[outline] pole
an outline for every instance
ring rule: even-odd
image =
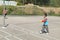
[[[3,14],[4,19],[3,17],[3,24],[5,28],[5,14]],[[4,6],[3,11],[5,8],[5,0],[3,0],[3,4]]]
[[[22,6],[22,15],[24,15],[23,10],[24,10]],[[24,5],[24,0],[23,0],[22,4]]]
[[[6,19],[5,21],[6,17],[5,19],[5,14],[3,12],[3,26],[6,27],[9,25],[5,23]],[[3,11],[4,11],[6,7],[5,4],[5,0],[3,0],[3,7],[4,5]]]

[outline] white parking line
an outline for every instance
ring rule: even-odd
[[[26,32],[27,34],[29,33],[30,34],[36,37],[44,39],[44,40],[50,40],[46,38],[43,38],[43,37],[38,36],[37,34],[36,34],[32,31],[31,30],[24,28],[21,27],[23,30],[19,30],[19,29],[15,28],[16,30],[18,30],[18,31],[23,31],[23,32]],[[55,38],[55,37],[52,36],[49,36],[49,35],[47,37],[55,40],[60,40]],[[12,36],[10,33],[4,31],[2,31]],[[18,37],[14,36],[16,38],[20,40],[23,40],[23,39],[18,38]],[[41,36],[46,36],[46,35],[41,35]],[[26,31],[24,31],[25,29]],[[17,27],[17,26],[15,25]],[[27,31],[27,32],[26,31]]]
[[[46,40],[50,40],[49,39],[41,37],[36,35],[34,31],[33,33],[32,31],[25,28],[24,30],[27,30],[24,32],[28,31],[29,31],[30,34],[36,37],[41,38]],[[55,37],[51,36],[48,35],[47,37],[55,40],[60,40],[56,38]],[[43,36],[47,36],[45,35],[40,35]],[[19,32],[19,29],[15,29],[18,30]],[[23,29],[22,26],[21,28]],[[15,24],[15,26],[16,26],[16,25]],[[27,33],[28,33],[29,32],[27,32]]]
[[[28,34],[32,35],[38,38],[41,38],[45,40],[49,40],[48,39],[35,35],[33,31],[32,33],[32,31],[25,28],[23,31],[26,30],[25,32]],[[21,30],[17,29],[15,29],[19,31]],[[17,27],[16,24],[15,26]],[[22,26],[21,28],[23,29]],[[26,32],[27,31],[29,32]]]
[[[5,31],[1,30],[0,31],[1,31],[9,35],[9,36],[4,37],[8,40],[10,40],[6,37],[12,36],[12,34],[9,33]],[[17,37],[13,35],[14,36],[12,37],[14,37],[18,39],[19,40],[24,40],[22,39]]]
[[[8,38],[1,35],[0,36],[6,39],[6,40],[10,40]]]

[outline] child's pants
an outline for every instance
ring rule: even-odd
[[[41,31],[43,32],[41,33],[49,33],[48,26],[46,25],[44,26],[43,26]]]

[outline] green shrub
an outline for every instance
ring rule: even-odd
[[[50,13],[48,13],[48,15],[53,16],[60,16],[60,13],[55,13],[54,11],[50,11]]]
[[[11,6],[6,6],[6,7],[8,11],[8,13],[6,14],[11,15],[43,15],[43,11],[35,6],[33,8],[32,14],[28,13],[30,12],[26,13],[25,11],[25,7],[21,7]],[[48,15],[53,16],[60,16],[60,13],[56,14],[54,13],[56,12],[50,11],[50,13],[48,13]],[[2,15],[2,11],[4,7],[5,6],[0,6],[0,15]],[[28,8],[28,10],[29,10],[29,9]],[[26,11],[27,11],[27,10],[26,9]]]
[[[55,12],[54,11],[51,11],[47,14],[51,16],[55,15]]]
[[[0,6],[0,15],[2,15],[3,6]]]

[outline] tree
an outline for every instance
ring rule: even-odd
[[[50,6],[60,6],[60,0],[50,0]]]
[[[60,0],[11,0],[9,1],[14,1],[18,2],[19,6],[20,5],[27,3],[33,3],[33,4],[42,6],[42,5],[47,6],[51,5],[49,6],[60,6]],[[6,0],[8,1],[10,0]]]

